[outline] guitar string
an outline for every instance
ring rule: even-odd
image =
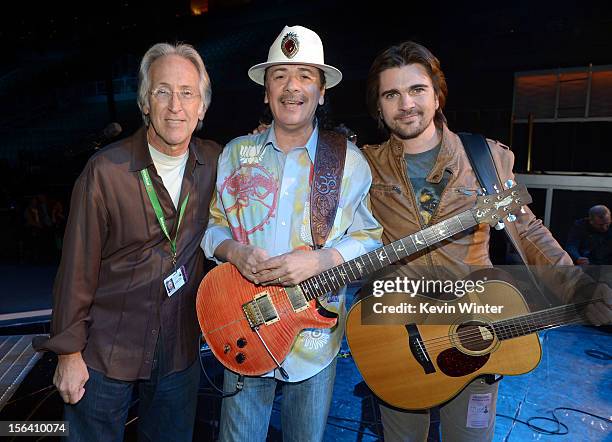
[[[427,344],[426,341],[421,341],[427,350],[437,350],[443,348],[448,348],[456,346],[452,338],[457,338],[460,343],[465,346],[471,344],[482,342],[482,336],[479,331],[474,333],[470,332],[462,335],[461,333],[450,334],[444,337],[436,338],[437,339],[441,339],[434,343]],[[512,336],[501,339],[502,340],[506,340],[531,334],[546,329],[560,326],[585,322],[584,318],[576,318],[569,320],[559,317],[556,322],[550,322],[546,324],[537,325],[538,330],[529,331],[521,330],[516,336]],[[514,331],[518,332],[520,330],[517,329]],[[499,333],[492,333],[497,335]],[[447,345],[450,343],[450,347]]]
[[[433,345],[429,345],[423,344],[426,351],[437,352],[443,350],[452,348],[456,348],[458,346],[450,339],[448,339],[448,343],[439,342],[439,343]],[[554,324],[549,324],[545,326],[539,328],[538,332],[539,331],[566,325],[580,324],[584,324],[585,322],[583,319],[577,318],[576,319],[559,323]],[[460,340],[461,346],[466,347],[477,342],[482,342],[481,340],[477,340],[469,341]],[[514,337],[503,339],[504,340],[512,339],[520,336],[514,336]],[[535,331],[532,332],[528,333],[527,332],[524,336],[535,333]]]
[[[535,321],[533,320],[525,320],[520,324],[509,326],[496,327],[495,323],[485,325],[493,325],[494,333],[499,334],[509,334],[523,333],[526,327],[543,326],[546,322],[553,323],[557,322],[568,316],[576,316],[577,312],[565,310],[552,313],[548,313],[548,316],[542,315]],[[424,343],[428,343],[434,345],[439,341],[451,340],[448,338],[460,336],[459,333],[445,335],[423,341]],[[473,331],[465,332],[459,337],[463,338],[482,337],[480,331],[475,330]]]
[[[597,299],[575,304],[560,306],[547,310],[536,311],[521,318],[512,318],[504,319],[491,323],[485,323],[485,325],[491,325],[497,329],[506,332],[513,331],[518,331],[519,327],[522,328],[526,325],[534,325],[533,321],[535,320],[542,321],[555,319],[555,316],[567,314],[576,314],[575,311],[579,308],[588,304],[600,301],[602,299]],[[424,341],[425,342],[433,342],[439,339],[445,339],[449,334]],[[477,331],[473,332],[473,336],[479,336],[480,332]]]
[[[551,323],[544,326],[538,327],[538,330],[534,330],[526,333],[522,333],[518,335],[514,336],[507,337],[500,340],[502,341],[519,337],[525,336],[543,330],[571,324],[586,323],[583,319],[579,318],[575,318],[577,319],[568,320],[557,323]],[[439,342],[435,344],[431,345],[423,344],[427,350],[436,350],[448,348],[456,347],[456,342],[450,339],[447,339],[448,342]],[[472,340],[459,339],[460,344],[464,346],[468,346],[475,343],[482,342],[482,339],[470,339]]]
[[[509,334],[524,333],[526,328],[535,326],[540,327],[545,326],[545,322],[553,323],[557,322],[568,316],[577,316],[576,305],[572,305],[571,310],[567,308],[553,312],[548,311],[544,314],[536,314],[537,318],[533,317],[528,319],[523,319],[521,323],[511,325],[501,326],[495,323],[485,325],[493,326],[494,333],[499,335],[504,334]],[[436,343],[450,341],[454,337],[458,336],[462,339],[477,338],[476,343],[482,335],[480,331],[475,330],[467,332],[460,332],[437,337],[422,341],[425,344],[435,345]]]

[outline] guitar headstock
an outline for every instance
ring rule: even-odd
[[[513,185],[513,186],[492,195],[484,195],[478,196],[476,206],[472,209],[472,213],[478,223],[487,223],[496,228],[503,228],[503,220],[514,221],[515,217],[514,213],[521,211],[521,207],[532,202],[532,198],[529,194],[525,185]]]

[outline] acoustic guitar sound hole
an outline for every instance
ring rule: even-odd
[[[495,342],[495,336],[494,331],[491,325],[483,322],[475,321],[470,321],[460,325],[455,332],[460,346],[469,351],[478,352],[485,350],[492,346]]]

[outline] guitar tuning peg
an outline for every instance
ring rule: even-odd
[[[503,230],[505,228],[505,224],[501,221],[499,221],[494,227],[495,229],[499,231],[499,230]]]
[[[514,187],[515,184],[513,180],[509,179],[505,181],[505,185],[506,189],[510,189],[510,188]]]
[[[506,219],[507,219],[508,222],[512,222],[516,221],[516,216],[513,214],[509,214]]]
[[[478,196],[483,196],[485,193],[485,189],[483,188],[480,188],[476,189],[476,192]]]
[[[493,187],[497,194],[498,193],[500,192],[500,191],[497,186],[498,185],[494,184]]]
[[[526,214],[526,211],[524,207],[521,207],[520,211],[522,214]]]

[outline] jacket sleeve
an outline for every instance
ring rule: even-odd
[[[103,201],[103,190],[100,186],[95,159],[90,161],[75,183],[71,199],[69,216],[65,234],[61,261],[53,289],[53,309],[50,338],[39,337],[32,342],[36,350],[49,350],[59,354],[65,354],[82,351],[86,345],[90,320],[89,312],[96,293],[103,247],[107,238],[109,217]]]
[[[543,224],[541,220],[537,219],[531,210],[526,206],[523,213],[516,213],[517,219],[513,224],[518,232],[521,247],[530,265],[572,265],[573,261]],[[489,142],[497,166],[501,181],[504,182],[509,179],[515,181],[513,170],[514,160],[514,154],[507,148],[495,142]]]

